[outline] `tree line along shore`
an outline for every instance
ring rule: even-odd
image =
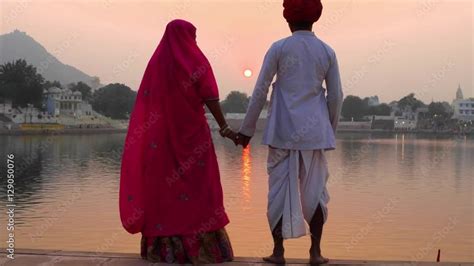
[[[136,98],[137,92],[124,84],[114,83],[93,89],[84,82],[62,84],[58,81],[45,80],[43,76],[37,72],[35,67],[21,59],[0,65],[0,133],[11,132],[49,132],[53,131],[74,132],[92,131],[103,132],[124,131]],[[427,104],[416,98],[415,92],[400,99],[387,103],[380,103],[377,96],[361,98],[353,95],[346,96],[342,106],[340,126],[340,131],[373,131],[454,133],[469,134],[473,132],[473,124],[474,110],[471,115],[459,117],[455,103],[441,102],[432,102]],[[89,106],[89,112],[83,110],[81,117],[89,116],[87,120],[79,117],[78,112],[62,113],[52,111],[47,100],[50,94],[55,91],[50,88],[56,88],[58,93],[69,91],[73,95],[80,98],[79,103]],[[223,110],[231,120],[236,120],[235,124],[242,119],[247,109],[250,98],[245,92],[231,91],[221,103]],[[27,114],[28,110],[35,110],[34,117],[29,112],[30,120]],[[263,121],[269,102],[267,102],[262,117]],[[456,97],[458,101],[460,91],[459,86]],[[471,102],[474,109],[474,102],[471,98],[466,100]],[[65,103],[63,108],[71,107]],[[19,120],[15,117],[19,116],[23,119]],[[30,124],[44,124],[39,126]]]

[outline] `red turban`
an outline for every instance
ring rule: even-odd
[[[323,8],[321,0],[284,0],[283,5],[284,9],[283,14],[284,17],[288,23],[297,23],[304,22],[313,23],[319,20],[322,13]]]

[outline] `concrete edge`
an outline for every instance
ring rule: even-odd
[[[55,250],[43,249],[16,249],[14,254],[19,255],[44,256],[73,257],[85,257],[96,258],[113,259],[117,258],[122,259],[141,259],[140,254],[130,253],[106,252],[102,253],[82,251]],[[423,261],[419,262],[403,261],[354,260],[339,260],[335,259],[330,261],[330,265],[414,265],[412,266],[421,265],[437,265],[441,266],[443,265],[452,266],[457,265],[461,266],[474,265],[474,262],[442,262],[438,263],[434,262],[427,262]],[[235,257],[233,263],[241,263],[250,264],[248,263],[259,264],[264,262],[260,259],[262,258],[250,257]],[[293,264],[308,264],[307,259],[288,258],[286,263]],[[6,248],[0,249],[0,254],[7,254]]]

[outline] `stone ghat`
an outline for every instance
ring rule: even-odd
[[[165,265],[167,264],[150,263],[140,258],[138,254],[116,253],[103,253],[99,254],[92,252],[80,252],[74,251],[25,249],[15,250],[14,260],[7,258],[6,250],[3,248],[0,252],[0,265],[19,265],[23,266],[50,265],[65,265],[70,266],[81,265],[99,265],[130,266],[153,265]],[[410,265],[414,266],[418,265],[422,266],[427,265],[445,266],[463,265],[474,265],[474,263],[456,263],[442,262],[438,263],[434,262],[418,262],[396,261],[344,260],[339,260],[335,259],[330,261],[329,265]],[[271,265],[262,262],[260,258],[236,257],[233,262],[225,263],[219,265]],[[301,259],[287,259],[287,265],[307,265],[307,260]]]

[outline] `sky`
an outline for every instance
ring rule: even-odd
[[[176,18],[188,20],[196,26],[198,44],[209,59],[214,70],[222,99],[232,90],[239,90],[251,94],[266,51],[272,43],[291,34],[282,15],[282,1],[264,0],[243,1],[235,0],[170,0],[166,1],[82,0],[65,0],[61,1],[29,0],[16,1],[0,0],[0,35],[18,29],[26,32],[50,51],[56,51],[55,55],[64,63],[74,66],[92,76],[98,76],[103,84],[120,82],[137,90],[147,63],[161,38],[167,23]],[[467,97],[474,97],[473,76],[474,46],[473,18],[474,6],[471,0],[323,0],[324,9],[322,17],[314,26],[314,33],[335,50],[338,58],[345,95],[369,96],[378,95],[382,102],[390,102],[413,92],[423,101],[452,101],[459,83]],[[249,78],[242,73],[248,68],[254,74]]]

